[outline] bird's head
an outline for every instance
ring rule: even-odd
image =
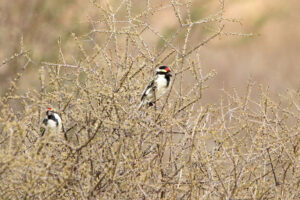
[[[60,127],[61,125],[61,119],[59,115],[54,109],[49,107],[48,109],[47,107],[46,115],[43,121],[43,124],[49,127]]]
[[[156,74],[160,74],[165,75],[172,76],[170,68],[166,66],[161,66],[157,68],[156,73]]]
[[[46,111],[46,115],[47,117],[54,114],[55,112],[53,108],[49,107],[48,107]]]
[[[49,119],[55,120],[55,121],[60,119],[59,115],[58,114],[53,108],[49,107],[48,107],[46,111],[46,115],[44,121],[42,122],[46,124]]]

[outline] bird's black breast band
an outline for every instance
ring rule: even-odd
[[[48,115],[48,120],[52,120],[56,122],[56,126],[58,126],[58,120],[53,116],[55,115]]]
[[[170,76],[168,75],[164,76],[166,77],[167,83],[167,88],[169,86],[170,82]]]

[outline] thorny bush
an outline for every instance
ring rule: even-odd
[[[99,19],[90,19],[91,31],[83,36],[72,35],[79,52],[70,59],[66,58],[59,41],[59,51],[60,59],[56,62],[43,62],[39,69],[40,84],[39,89],[30,89],[24,92],[18,91],[18,83],[23,73],[18,74],[5,95],[0,98],[0,199],[257,199],[299,199],[299,176],[300,172],[299,151],[299,96],[297,92],[289,91],[277,101],[272,100],[267,89],[260,87],[260,91],[253,95],[253,82],[249,83],[246,95],[241,95],[224,91],[221,99],[217,102],[206,105],[201,104],[201,99],[210,79],[215,75],[214,71],[203,73],[198,49],[218,36],[226,35],[223,28],[226,23],[235,22],[223,18],[224,2],[220,1],[219,11],[214,15],[198,20],[192,20],[190,10],[193,2],[173,0],[160,4],[148,0],[142,10],[134,12],[134,6],[131,0],[122,0],[116,7],[103,3],[91,2],[99,12]],[[154,106],[137,111],[140,94],[157,67],[162,64],[170,66],[175,75],[171,91]],[[48,105],[55,107],[63,119],[63,130],[61,134],[48,133],[41,138],[40,129],[45,110]],[[151,24],[151,17],[166,10],[171,11],[177,23],[176,29],[168,36],[157,31]],[[1,66],[15,59],[24,59],[23,72],[32,63],[30,55],[21,44],[21,51],[10,58],[3,61]],[[202,33],[207,37],[191,41],[194,31],[209,25],[210,30]],[[161,46],[156,46],[151,42],[146,42],[148,37],[156,38]]]

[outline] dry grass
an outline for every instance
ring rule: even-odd
[[[172,0],[163,4],[147,1],[142,10],[135,10],[134,4],[129,0],[123,0],[117,5],[93,3],[99,14],[99,19],[90,19],[91,31],[81,37],[73,33],[74,44],[80,53],[71,56],[65,54],[59,41],[59,60],[55,62],[43,62],[39,69],[40,87],[23,92],[18,91],[18,81],[22,76],[21,72],[12,83],[10,88],[0,100],[0,195],[2,199],[295,199],[299,198],[299,176],[300,172],[299,151],[299,92],[289,91],[276,101],[271,98],[267,88],[254,86],[250,81],[245,95],[223,91],[223,96],[219,101],[206,105],[201,104],[201,100],[215,72],[203,73],[198,49],[219,36],[225,35],[224,26],[235,21],[223,18],[223,1],[219,2],[217,14],[193,22],[190,11],[193,2]],[[158,102],[154,108],[137,110],[140,94],[155,68],[162,64],[169,65],[176,75],[169,94]],[[40,138],[40,127],[45,110],[50,104],[59,111],[63,121],[63,132],[60,136],[50,133]],[[165,36],[158,32],[151,24],[149,18],[167,10],[173,12],[177,27],[171,35]],[[33,62],[21,42],[21,51],[14,56],[3,61],[3,66],[17,58],[25,70]],[[196,43],[189,40],[200,26],[210,27],[204,38]],[[146,41],[149,35],[156,36],[161,46],[156,46]],[[259,90],[253,95],[252,89]]]

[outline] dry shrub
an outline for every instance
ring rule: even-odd
[[[241,95],[224,91],[220,101],[205,106],[200,102],[210,79],[214,77],[214,72],[203,73],[201,66],[198,49],[216,37],[223,34],[223,26],[231,20],[223,18],[223,1],[220,1],[219,11],[215,15],[193,22],[189,11],[192,6],[190,1],[173,1],[157,4],[147,1],[142,10],[134,11],[134,6],[130,0],[124,0],[117,6],[92,2],[101,16],[96,20],[90,19],[92,31],[82,36],[71,35],[80,53],[76,55],[65,55],[59,44],[60,58],[57,63],[43,62],[39,70],[40,84],[39,89],[30,89],[24,92],[18,91],[18,82],[21,74],[12,82],[11,87],[0,102],[0,191],[1,199],[282,199],[299,199],[299,104],[299,93],[291,91],[277,101],[273,100],[263,87],[253,95],[253,82],[249,83],[246,95]],[[170,92],[153,107],[136,111],[141,92],[157,66],[163,64],[169,65],[175,75]],[[49,132],[44,137],[40,137],[40,128],[45,109],[49,104],[57,109],[63,119],[63,132],[59,135]],[[171,36],[164,36],[151,26],[151,17],[166,10],[171,10],[178,24]],[[208,26],[211,31],[206,32],[206,37],[197,43],[189,41],[198,26]],[[24,68],[32,62],[29,53],[23,50],[12,58],[4,61],[3,65],[14,59],[20,59],[25,63]],[[147,41],[151,35],[161,43],[158,47]]]

